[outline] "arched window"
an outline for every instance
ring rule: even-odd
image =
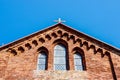
[[[47,66],[47,56],[45,52],[41,52],[38,56],[38,59],[37,70],[46,70]]]
[[[54,49],[54,70],[66,70],[66,49],[64,45],[60,44],[59,44],[55,46]]]
[[[74,64],[75,70],[78,70],[83,71],[83,70],[82,57],[80,53],[78,52],[77,51],[74,55]]]

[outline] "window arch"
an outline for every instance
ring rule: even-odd
[[[46,70],[47,68],[47,63],[48,57],[46,52],[45,51],[41,51],[38,55],[37,68],[37,70]]]
[[[61,44],[57,44],[54,48],[54,70],[67,70],[66,61],[66,47],[65,46]]]
[[[75,52],[74,57],[74,66],[75,70],[78,70],[83,71],[83,64],[82,61],[83,63],[82,59],[83,61],[81,54],[79,52]]]
[[[74,59],[73,57],[74,61],[74,69],[76,70],[80,70],[81,71],[86,70],[86,64],[84,52],[81,48],[77,47],[76,46],[73,50],[73,55]]]

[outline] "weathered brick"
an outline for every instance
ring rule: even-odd
[[[11,44],[8,48],[6,45],[4,49],[0,48],[0,80],[113,80],[120,79],[120,56],[117,52],[117,51],[109,49],[111,47],[109,46],[99,46],[102,44],[96,44],[99,43],[95,40],[94,42],[91,38],[89,39],[87,39],[85,35],[81,34],[82,33],[77,34],[77,32],[71,29],[66,28],[63,24],[62,26],[58,24],[59,25],[54,26],[53,28],[47,29],[25,38],[19,41],[11,43]],[[59,43],[59,42],[63,44],[67,47],[68,58],[67,58],[69,62],[69,70],[63,71],[57,71],[53,70],[53,62],[54,46]],[[75,71],[74,68],[74,62],[73,58],[74,54],[74,50],[73,50],[76,46],[82,50],[83,50],[85,59],[84,64],[86,66],[86,70],[82,71]],[[44,47],[47,48],[48,52],[48,66],[47,70],[43,71],[38,71],[36,70],[37,66],[37,60],[39,52],[40,51],[38,51],[40,47]],[[26,44],[28,43],[31,45],[26,47],[25,44]],[[33,43],[33,41],[36,40],[37,44]],[[42,37],[42,41],[38,40]],[[21,47],[24,49],[19,49],[17,48]],[[59,40],[58,42],[54,42],[57,40]],[[68,44],[66,44],[62,41],[64,41]],[[105,53],[108,52],[109,52],[109,54]],[[86,41],[87,43],[84,42]],[[46,36],[47,34],[47,38]],[[12,47],[12,51],[11,49]]]

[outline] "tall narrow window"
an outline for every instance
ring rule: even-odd
[[[78,70],[83,71],[83,70],[82,57],[80,54],[81,53],[76,52],[74,55],[74,64],[75,70]]]
[[[37,70],[45,70],[47,66],[46,64],[47,60],[47,56],[45,52],[41,52],[38,56],[38,61]]]
[[[61,44],[57,45],[54,47],[54,70],[66,70],[66,50],[65,46],[64,46]]]

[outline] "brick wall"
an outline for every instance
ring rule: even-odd
[[[55,28],[55,29],[39,34],[31,38],[29,38],[13,45],[0,51],[0,80],[44,80],[88,80],[115,80],[120,79],[120,56],[110,50],[108,50],[104,48],[101,47],[97,44],[92,43],[92,42],[80,37],[81,36],[76,36],[76,35],[59,28]],[[61,43],[66,46],[69,59],[69,70],[67,71],[54,71],[53,68],[53,60],[54,46],[59,43]],[[43,71],[38,71],[36,70],[37,66],[37,60],[39,52],[39,49],[40,51],[42,46],[48,50],[48,66],[47,70]],[[75,47],[80,48],[80,51],[83,51],[84,57],[85,59],[83,65],[84,65],[86,69],[83,71],[74,71],[74,62],[73,58],[74,52],[74,48],[77,48]]]

